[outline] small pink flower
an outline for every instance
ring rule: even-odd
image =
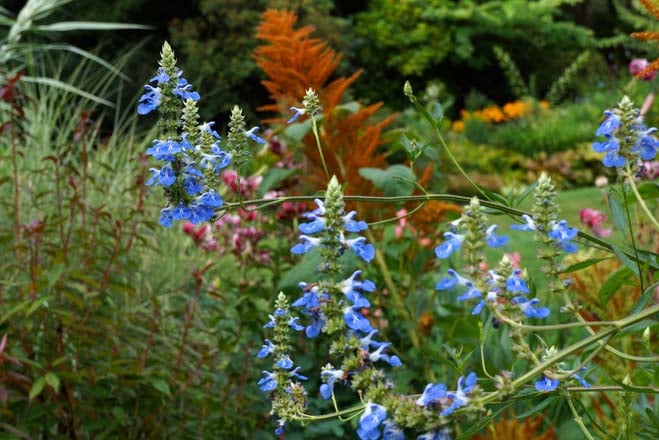
[[[606,229],[603,224],[606,220],[606,216],[603,212],[588,208],[580,210],[580,219],[582,223],[591,228],[592,231],[599,237],[606,237],[612,234],[612,229]]]
[[[654,79],[656,75],[656,72],[652,71],[641,76],[637,76],[648,67],[649,63],[646,59],[633,59],[629,65],[629,69],[630,73],[638,78],[643,81],[650,81]]]
[[[511,253],[507,253],[503,254],[508,258],[511,263],[513,268],[517,268],[516,269],[520,267],[521,257],[520,253],[516,251],[517,252]]]
[[[407,215],[407,211],[406,209],[402,209],[396,212],[396,217],[398,217],[398,222],[395,229],[395,236],[398,240],[402,238],[407,224],[407,220],[406,215]]]

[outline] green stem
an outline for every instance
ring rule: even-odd
[[[626,217],[627,215],[627,222],[629,230],[631,244],[635,254],[638,258],[638,248],[636,244],[636,239],[634,235],[634,230],[633,230],[629,203],[626,189],[624,183],[621,183],[621,187],[623,195]],[[639,286],[641,291],[644,291],[644,281],[642,273],[642,266],[638,260],[636,262],[637,266],[640,286]],[[633,178],[630,178],[629,181],[633,183]]]
[[[312,131],[314,135],[318,151],[324,171],[328,180],[331,177],[326,164],[319,136],[317,125],[315,117],[311,116],[312,124]]]
[[[572,402],[572,398],[568,397],[567,401],[572,413],[574,417],[575,422],[577,423],[588,440],[594,440],[594,439],[583,422],[582,418],[581,417],[574,406]]]
[[[390,272],[380,249],[376,249],[375,254],[375,261],[379,267],[385,283],[391,294],[391,298],[394,300],[397,310],[404,315],[407,322],[415,322],[410,315],[391,276]],[[419,337],[413,328],[407,328],[407,334],[414,348],[419,346]],[[371,243],[375,242],[374,238],[371,231],[367,229],[366,234]]]
[[[387,197],[375,196],[365,196],[345,195],[343,200],[368,203],[391,203],[438,200],[452,202],[459,204],[468,204],[472,198],[450,194],[427,194],[425,195],[418,195]],[[286,201],[293,202],[302,202],[313,201],[318,196],[286,196],[275,199],[256,199],[245,201],[241,203],[235,202],[226,203],[222,209],[227,210],[232,210],[239,207],[256,205],[257,206],[271,206],[280,204]],[[479,200],[481,205],[516,217],[520,217],[525,214],[529,216],[528,212],[513,208],[494,202],[486,200]],[[597,245],[609,252],[613,252],[613,247],[605,241],[593,235],[580,231],[578,236],[593,244]],[[642,260],[632,252],[622,249],[621,252],[634,261],[640,261],[644,264],[648,263],[652,269],[659,269],[659,264],[653,262],[649,260]]]
[[[511,385],[515,389],[543,373],[553,365],[560,362],[572,354],[589,346],[594,343],[599,343],[602,339],[607,338],[623,329],[652,316],[659,313],[659,305],[655,305],[635,314],[615,321],[614,326],[592,335],[565,348],[552,357],[545,360],[512,382]],[[492,401],[500,397],[501,392],[495,392],[483,398],[482,403],[484,404]]]
[[[633,174],[632,174],[628,164],[627,169],[626,176],[628,180],[634,194],[637,199],[639,204],[648,217],[648,218],[655,228],[655,229],[659,230],[659,222],[654,216],[649,209],[643,198],[641,196],[635,183]]]

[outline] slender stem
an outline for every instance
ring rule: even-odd
[[[324,171],[328,180],[331,177],[326,164],[319,136],[317,124],[315,117],[311,116],[312,124],[312,131],[314,135],[318,151]]]
[[[552,357],[545,360],[512,382],[511,387],[516,388],[531,380],[535,377],[543,373],[553,365],[560,362],[572,354],[594,343],[599,343],[602,339],[607,338],[623,329],[652,316],[659,313],[659,305],[655,305],[636,314],[620,319],[615,322],[615,326],[594,334],[565,348]],[[495,392],[481,399],[483,404],[490,402],[500,397],[501,392]]]
[[[625,211],[627,218],[627,222],[629,230],[630,239],[633,250],[636,256],[638,257],[638,249],[634,232],[632,225],[632,221],[630,211],[630,207],[627,195],[627,191],[623,182],[621,185],[623,196],[624,201]],[[641,291],[644,291],[644,282],[642,272],[642,266],[638,258],[636,261],[637,265],[639,280],[640,285],[639,286]],[[633,178],[628,180],[633,181]]]
[[[471,201],[470,197],[461,196],[450,194],[427,194],[423,195],[418,195],[387,197],[375,196],[365,196],[345,195],[343,200],[350,201],[372,203],[391,203],[417,201],[427,201],[434,200],[447,201],[462,204],[467,204]],[[272,206],[287,202],[301,202],[312,201],[318,196],[286,196],[275,199],[256,199],[238,202],[233,202],[225,203],[222,210],[232,210],[239,207],[250,206]],[[528,212],[513,208],[494,202],[486,200],[480,200],[481,205],[516,217],[520,217]],[[607,251],[612,252],[613,248],[609,243],[591,234],[579,231],[579,236],[593,244],[597,245]],[[628,250],[622,249],[621,252],[634,261],[641,259]],[[659,269],[659,264],[649,261],[642,261],[649,264],[651,268]]]
[[[577,373],[596,356],[600,353],[602,349],[608,345],[606,345],[616,334],[612,334],[607,337],[603,344],[601,344],[575,368],[569,371],[560,374],[556,374],[550,375],[551,378],[561,380],[572,377],[573,375]]]
[[[18,154],[15,136],[15,126],[12,121],[9,130],[12,155],[11,158],[14,189],[13,194],[14,210],[14,231],[15,245],[14,252],[17,262],[20,258],[20,246],[21,238],[20,215],[20,194],[19,189],[20,185],[18,171],[17,155]]]
[[[375,252],[375,258],[386,285],[389,290],[399,312],[405,315],[408,322],[413,321],[408,311],[392,278],[385,260],[379,247]],[[414,329],[407,327],[407,333],[410,341],[414,347],[419,347],[419,337]],[[366,234],[370,242],[375,242],[374,238],[370,230],[366,230]]]
[[[634,176],[628,168],[626,175],[627,177],[633,192],[639,204],[648,217],[648,218],[655,228],[655,229],[659,230],[659,222],[654,216],[649,209],[643,198],[641,196],[634,180]]]
[[[494,310],[498,319],[513,327],[524,330],[533,331],[551,331],[577,327],[600,326],[616,326],[615,321],[592,321],[574,322],[561,324],[545,325],[538,326],[521,324],[502,315],[498,311]]]
[[[572,398],[568,396],[567,402],[569,406],[574,417],[575,422],[577,423],[588,440],[594,440],[594,439],[583,422],[582,418],[581,417],[574,406],[572,402]]]

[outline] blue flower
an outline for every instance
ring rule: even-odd
[[[471,299],[477,298],[481,298],[482,297],[482,293],[477,289],[473,286],[470,286],[467,291],[463,294],[456,298],[460,301],[465,301]]]
[[[582,386],[586,388],[590,388],[591,386],[588,382],[583,379],[580,375],[575,373],[572,377],[576,379]]]
[[[202,131],[204,131],[210,134],[214,137],[221,140],[221,136],[212,128],[215,124],[215,122],[209,121],[211,122],[206,122],[200,125],[199,128]]]
[[[352,302],[355,307],[370,307],[369,301],[360,294],[359,290],[363,290],[368,292],[372,292],[375,290],[375,286],[373,282],[369,280],[361,281],[357,279],[361,274],[361,270],[358,270],[353,273],[351,277],[341,283],[339,287],[348,300]]]
[[[364,350],[368,350],[371,346],[375,348],[379,347],[383,344],[385,343],[377,341],[376,341],[372,339],[374,335],[378,333],[379,332],[377,329],[373,329],[368,335],[363,337],[359,339],[360,347]]]
[[[200,196],[199,195],[198,202],[207,207],[214,208],[218,208],[223,206],[223,200],[218,193],[211,189],[206,192]]]
[[[267,371],[263,371],[264,377],[260,379],[257,383],[262,392],[268,392],[272,391],[277,388],[278,384],[276,378],[275,373],[271,373]]]
[[[457,409],[466,405],[470,398],[466,395],[471,392],[477,383],[477,375],[473,372],[468,375],[466,379],[462,375],[458,381],[458,388],[456,392],[447,392],[447,398],[452,399],[451,405],[441,411],[441,416],[447,416],[453,413]]]
[[[286,370],[290,370],[293,366],[293,362],[288,355],[282,355],[276,363],[277,366],[282,369]]]
[[[486,229],[486,243],[491,247],[497,248],[503,246],[508,243],[510,237],[500,235],[496,235],[495,232],[498,227],[497,225],[492,225]]]
[[[357,221],[352,218],[357,214],[356,211],[352,211],[347,214],[343,216],[344,227],[346,231],[351,232],[360,232],[369,228],[365,221]]]
[[[273,353],[275,349],[275,345],[268,339],[265,339],[265,343],[262,347],[257,354],[256,358],[264,358],[268,356]]]
[[[444,259],[448,258],[451,254],[460,248],[465,236],[460,234],[456,234],[452,232],[446,232],[442,235],[448,240],[435,248],[435,253],[437,258]]]
[[[437,431],[432,431],[419,435],[416,440],[451,440],[450,434],[450,430],[448,428],[444,428]]]
[[[521,296],[516,296],[511,301],[512,303],[518,305],[527,317],[534,318],[542,319],[547,318],[550,314],[550,310],[546,307],[542,307],[536,308],[535,306],[539,303],[539,299],[535,298],[530,300],[525,297]]]
[[[324,369],[321,373],[321,377],[326,379],[326,383],[322,384],[320,388],[320,392],[322,397],[326,400],[330,398],[333,392],[334,384],[337,380],[343,380],[345,374],[343,370]]]
[[[290,251],[294,254],[302,254],[307,252],[320,244],[320,238],[309,237],[305,235],[301,235],[299,238],[303,243],[299,243],[292,247]]]
[[[176,88],[171,92],[185,100],[191,99],[197,102],[200,98],[199,93],[190,89],[192,89],[192,85],[188,83],[186,79],[181,77],[178,81]],[[179,75],[183,73],[181,71]]]
[[[578,229],[569,227],[566,220],[562,220],[557,223],[551,226],[551,231],[548,232],[548,237],[553,239],[557,244],[560,244],[564,251],[570,253],[577,252],[577,245],[571,242],[578,234]]]
[[[606,154],[602,161],[605,167],[612,167],[619,168],[625,165],[626,161],[625,157],[619,154],[619,150],[614,150]]]
[[[535,382],[535,386],[536,390],[543,392],[548,392],[553,391],[560,385],[560,381],[556,379],[551,379],[543,375],[541,379]]]
[[[630,151],[634,153],[639,153],[641,159],[647,161],[652,160],[656,157],[657,151],[657,147],[659,146],[659,142],[652,136],[650,134],[656,131],[656,128],[652,128],[644,132],[643,132],[641,136],[634,147],[632,147]]]
[[[309,212],[306,216],[314,221],[307,223],[301,223],[297,228],[304,234],[314,234],[319,232],[323,230],[325,226],[325,217],[317,216]]]
[[[298,366],[296,368],[289,372],[289,377],[295,378],[301,380],[308,380],[308,378],[307,377],[300,374],[297,372],[302,368]]]
[[[390,343],[382,343],[374,352],[368,353],[367,357],[369,361],[374,363],[382,360],[388,363],[392,366],[397,367],[402,365],[400,360],[396,355],[390,356],[382,352],[392,344]]]
[[[360,313],[360,308],[352,306],[348,306],[343,309],[344,316],[344,320],[346,324],[350,329],[355,330],[361,331],[365,333],[368,333],[373,330],[373,329],[369,321]]]
[[[267,142],[256,134],[256,133],[259,129],[260,128],[256,126],[249,129],[251,130],[245,131],[245,136],[260,144],[264,144]]]
[[[164,68],[160,66],[157,70],[157,74],[148,81],[150,82],[154,82],[155,80],[158,84],[162,84],[167,82],[170,80],[170,76],[166,73]],[[182,73],[179,68],[178,70],[177,68],[177,74],[179,77]]]
[[[448,269],[449,276],[444,278],[438,282],[436,286],[436,290],[447,290],[451,289],[457,285],[460,286],[466,286],[470,287],[474,284],[469,280],[460,276],[456,271],[452,269]]]
[[[621,121],[619,117],[612,112],[607,110],[603,113],[606,117],[597,129],[596,134],[598,136],[606,135],[610,135],[616,131],[621,125]]]
[[[529,293],[529,289],[525,281],[521,276],[522,270],[516,268],[511,275],[506,281],[506,290],[512,293],[518,293],[527,294]]]
[[[139,115],[145,115],[156,109],[159,105],[161,101],[161,89],[157,87],[153,87],[149,85],[145,85],[146,92],[139,98],[138,106],[137,110]]]
[[[176,176],[172,168],[168,166],[164,166],[162,169],[152,168],[149,170],[153,175],[146,183],[147,187],[156,183],[159,185],[164,187],[168,187],[172,185],[176,180]]]
[[[521,217],[525,222],[526,223],[521,225],[519,224],[514,224],[509,227],[514,230],[531,231],[536,231],[537,229],[537,225],[533,219],[528,215],[524,213]]]
[[[346,246],[351,248],[361,259],[367,262],[371,262],[375,255],[375,250],[372,244],[366,244],[366,239],[363,237],[357,237],[357,238],[345,241]]]
[[[379,427],[386,418],[387,414],[386,408],[378,404],[375,404],[369,401],[366,405],[366,408],[359,421],[359,426],[357,430],[357,434],[361,440],[374,440],[380,437]]]
[[[292,123],[298,120],[298,118],[306,113],[306,109],[304,108],[290,107],[290,110],[294,112],[293,116],[287,121],[288,124]]]
[[[166,141],[160,140],[155,140],[154,145],[146,150],[146,154],[153,156],[158,160],[172,161],[174,160],[174,156],[182,151],[182,146],[179,142],[173,141],[170,137]]]
[[[435,384],[430,383],[426,387],[422,395],[416,401],[417,405],[426,407],[432,404],[436,404],[441,399],[446,398],[447,392],[447,388],[443,383]]]
[[[607,153],[613,151],[619,151],[619,142],[615,137],[607,135],[605,142],[594,142],[592,146],[594,151],[598,153]]]
[[[382,423],[383,427],[382,440],[404,440],[404,432],[397,427],[393,421],[387,419]]]

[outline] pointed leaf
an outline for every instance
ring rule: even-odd
[[[34,382],[30,390],[29,394],[29,398],[30,402],[32,400],[40,394],[43,390],[46,384],[45,377],[41,377]]]
[[[624,285],[633,285],[634,274],[628,267],[622,267],[610,274],[602,286],[599,293],[601,306],[606,306],[618,289]]]
[[[48,372],[44,377],[45,381],[51,388],[57,392],[59,388],[60,383],[60,379],[52,372]]]

